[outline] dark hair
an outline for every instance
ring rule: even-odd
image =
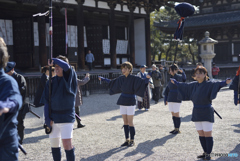
[[[43,66],[41,69],[41,73],[46,73],[47,70],[49,70],[49,66]],[[55,67],[52,67],[52,73],[54,71]]]
[[[0,68],[5,68],[9,59],[8,50],[7,52],[7,47],[3,39],[3,38],[0,37]]]
[[[58,55],[60,56],[55,57],[62,60],[68,63],[69,65],[69,61],[67,57],[62,55]]]
[[[196,80],[196,72],[199,71],[199,73],[203,74],[201,73],[206,74],[208,73],[206,68],[203,66],[199,66],[195,69],[194,73],[194,77],[192,78]],[[204,79],[204,80],[208,80],[209,78],[207,75]]]
[[[121,69],[126,68],[130,69],[130,73],[134,72],[133,71],[133,67],[131,63],[127,61],[122,64],[121,65]]]
[[[204,65],[200,62],[197,62],[196,65],[198,66],[202,66]]]
[[[169,68],[169,73],[171,69],[171,71],[174,71],[179,69],[177,65],[178,64],[172,64]]]

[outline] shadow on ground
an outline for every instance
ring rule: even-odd
[[[126,157],[132,156],[138,154],[138,153],[142,153],[146,155],[145,156],[137,160],[139,161],[144,159],[148,157],[154,153],[153,151],[152,151],[154,147],[162,146],[170,139],[171,139],[177,135],[168,135],[164,137],[159,139],[156,139],[152,141],[149,140],[145,142],[138,144],[137,148],[134,151],[126,153],[125,156]]]
[[[182,117],[181,122],[190,122],[192,117],[191,113],[190,115],[188,115],[184,117]]]
[[[44,129],[43,126],[39,126],[41,127],[31,128],[26,128],[24,132],[26,133],[24,134],[29,134],[36,131]]]
[[[27,138],[24,138],[23,143],[24,144],[29,144],[36,143],[43,139],[45,139],[49,137],[48,135],[43,135],[39,136]]]
[[[229,156],[219,157],[221,158],[216,159],[216,161],[224,161],[222,160],[226,161],[224,160],[229,161],[233,161],[240,160],[240,152],[239,154],[240,148],[240,144],[238,144],[233,150],[228,153]],[[233,154],[232,156],[230,155]]]
[[[79,161],[86,161],[90,160],[88,161],[95,160],[105,160],[110,157],[114,154],[126,149],[128,148],[126,147],[118,147],[116,148],[115,148],[103,153],[94,155],[95,156],[91,156],[87,158],[83,158]]]

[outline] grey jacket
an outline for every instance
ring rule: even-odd
[[[157,70],[153,71],[152,72],[152,78],[154,87],[160,87],[161,85],[161,81],[162,77],[160,72]]]
[[[94,57],[95,56],[91,53],[88,53],[86,56],[86,62],[91,63],[95,60]]]
[[[160,71],[162,77],[161,82],[162,87],[165,83],[165,76],[164,69],[160,70],[162,69],[158,70]]]
[[[82,80],[78,79],[77,80],[78,85],[77,86],[77,92],[75,102],[75,107],[80,106],[81,106],[83,102],[82,101],[82,91],[80,86],[82,86],[86,84],[90,79],[89,77],[83,79]]]

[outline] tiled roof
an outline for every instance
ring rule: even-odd
[[[185,28],[199,27],[202,26],[209,26],[216,25],[234,23],[240,23],[240,11],[232,11],[230,12],[226,12],[209,14],[199,15],[194,16],[187,18],[185,18]],[[174,30],[177,26],[177,21],[179,20],[173,20],[175,21],[159,22],[154,22],[154,24],[156,27],[165,28],[174,28]]]

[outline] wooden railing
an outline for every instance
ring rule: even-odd
[[[82,89],[82,93],[84,96],[88,96],[90,94],[97,94],[108,93],[108,84],[105,82],[101,81],[101,85],[100,82],[98,79],[98,76],[101,76],[107,78],[112,79],[116,78],[122,74],[120,73],[108,73],[104,74],[100,73],[101,74],[94,74],[90,75],[90,81],[85,85],[81,87]],[[40,81],[40,77],[35,77],[25,77],[27,84],[27,97],[29,97],[29,99],[33,99]],[[227,78],[232,78],[235,76],[237,68],[228,68],[224,69],[220,69],[219,75],[218,78],[219,79],[225,80]],[[193,71],[189,70],[185,72],[187,76],[187,82],[189,82],[193,81],[192,76],[192,72]],[[165,82],[164,86],[166,86],[169,80],[170,76],[165,69]],[[80,79],[82,79],[86,76],[84,75],[78,75],[79,80]],[[132,73],[135,75],[136,75],[138,71],[136,72]]]

